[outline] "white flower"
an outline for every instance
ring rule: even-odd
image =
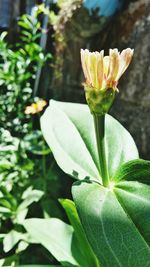
[[[134,49],[127,48],[120,53],[117,49],[110,49],[109,52],[109,56],[104,56],[104,52],[103,50],[99,52],[89,52],[89,50],[85,49],[86,50],[81,49],[81,58],[82,66],[85,78],[85,86],[91,87],[97,89],[104,89],[111,88],[118,91],[117,87],[119,79],[128,67],[131,61],[133,54]]]

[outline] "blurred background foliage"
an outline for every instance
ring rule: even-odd
[[[44,264],[57,263],[53,256],[33,238],[33,240],[22,224],[25,218],[45,218],[56,217],[69,222],[57,198],[71,198],[70,187],[73,181],[59,169],[41,133],[39,119],[43,111],[38,112],[35,110],[34,114],[25,114],[26,107],[43,99],[48,101],[51,97],[58,100],[85,103],[84,92],[82,86],[83,78],[80,63],[80,48],[87,48],[91,50],[99,50],[104,49],[108,51],[109,47],[117,47],[121,49],[128,47],[135,48],[135,56],[131,67],[120,85],[120,93],[111,113],[122,122],[133,135],[138,145],[142,157],[148,158],[150,150],[149,144],[150,132],[149,126],[150,108],[150,96],[148,72],[149,65],[148,56],[150,51],[149,42],[149,22],[148,18],[150,5],[149,1],[145,0],[132,1],[114,0],[66,0],[47,0],[43,1],[29,0],[24,1],[14,0],[0,0],[0,90],[1,94],[0,101],[0,221],[0,266],[34,263]]]

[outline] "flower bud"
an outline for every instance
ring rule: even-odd
[[[109,49],[109,56],[104,56],[104,51],[96,52],[89,52],[89,50],[85,50],[81,49],[81,61],[84,74],[85,78],[85,82],[84,84],[86,99],[92,113],[103,114],[107,113],[111,106],[114,100],[115,95],[118,90],[117,86],[120,78],[130,64],[133,54],[133,49],[128,48],[119,53],[117,49]]]

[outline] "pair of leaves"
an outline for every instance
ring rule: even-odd
[[[27,231],[30,235],[32,239],[36,240],[36,241],[44,246],[63,266],[69,267],[78,266],[78,267],[82,266],[91,267],[91,266],[96,267],[100,267],[99,263],[90,246],[87,240],[79,219],[75,206],[73,202],[69,200],[60,200],[60,202],[64,208],[72,225],[71,226],[58,219],[54,218],[46,219],[30,219],[26,220],[23,224]]]
[[[150,163],[139,159],[136,146],[131,136],[123,126],[108,114],[106,117],[106,134],[105,138],[106,148],[106,156],[109,175],[111,181],[108,189],[101,185],[102,181],[98,171],[98,159],[94,128],[92,117],[86,105],[67,103],[62,103],[51,100],[50,107],[48,107],[41,120],[42,131],[46,140],[50,147],[59,166],[67,173],[82,181],[73,184],[73,195],[82,224],[88,239],[94,251],[103,267],[133,267],[150,266],[150,229],[149,225],[150,217]]]

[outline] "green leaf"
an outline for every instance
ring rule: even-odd
[[[7,234],[5,236],[4,240],[3,240],[4,252],[8,252],[9,251],[22,239],[23,239],[23,233],[18,232],[14,230],[11,231]]]
[[[75,233],[75,234],[80,245],[80,248],[82,253],[81,266],[85,266],[84,265],[86,261],[86,267],[98,267],[100,266],[98,261],[88,242],[86,237],[82,226],[76,210],[75,205],[72,200],[66,199],[62,199],[60,200],[59,200],[66,212],[70,222],[74,229]]]
[[[76,259],[78,252],[79,249],[75,241],[73,228],[59,219],[52,218],[50,219],[31,219],[25,220],[23,224],[26,229],[31,236],[32,238],[36,240],[46,248],[63,266],[80,266],[77,261]]]
[[[137,160],[133,160],[126,163],[121,166],[116,174],[115,173],[114,181],[124,180],[133,181],[138,181],[150,185],[150,161],[142,160],[143,159],[139,159]]]
[[[10,209],[4,207],[0,207],[0,218],[2,214],[6,214],[10,215],[11,213]]]
[[[6,169],[8,169],[8,170],[12,168],[13,166],[13,164],[6,159],[4,159],[0,161],[0,171],[2,171]]]
[[[5,31],[1,33],[0,37],[0,41],[4,41],[4,40],[8,33]]]
[[[92,180],[101,180],[98,170],[98,159],[95,135],[93,119],[91,114],[87,105],[59,102],[51,100],[50,105],[46,110],[41,119],[41,125],[44,136],[53,153],[58,164],[62,169],[65,172],[78,179],[83,179],[88,176]],[[136,159],[138,158],[138,154],[136,146],[131,136],[121,124],[109,115],[106,115],[106,154],[109,176],[113,177],[116,172],[122,164],[130,160]]]
[[[109,188],[106,188],[97,183],[86,181],[75,183],[73,187],[73,195],[81,221],[89,242],[103,267],[123,267],[129,266],[142,267],[140,266],[148,267],[150,263],[150,195],[150,187],[147,185],[139,182],[131,181],[124,181],[122,180],[116,184],[112,183]]]
[[[30,244],[23,240],[21,241],[20,241],[16,250],[16,254],[20,254],[18,253],[22,252],[28,248],[29,245]]]
[[[31,186],[23,193],[22,197],[23,201],[18,207],[17,212],[23,211],[22,210],[27,208],[29,206],[34,202],[38,202],[43,195],[44,193],[43,191],[34,189],[33,191],[32,186]]]
[[[24,209],[20,209],[16,211],[15,218],[14,219],[14,223],[18,224],[22,224],[22,223],[26,217],[28,212],[28,208],[22,208]]]

